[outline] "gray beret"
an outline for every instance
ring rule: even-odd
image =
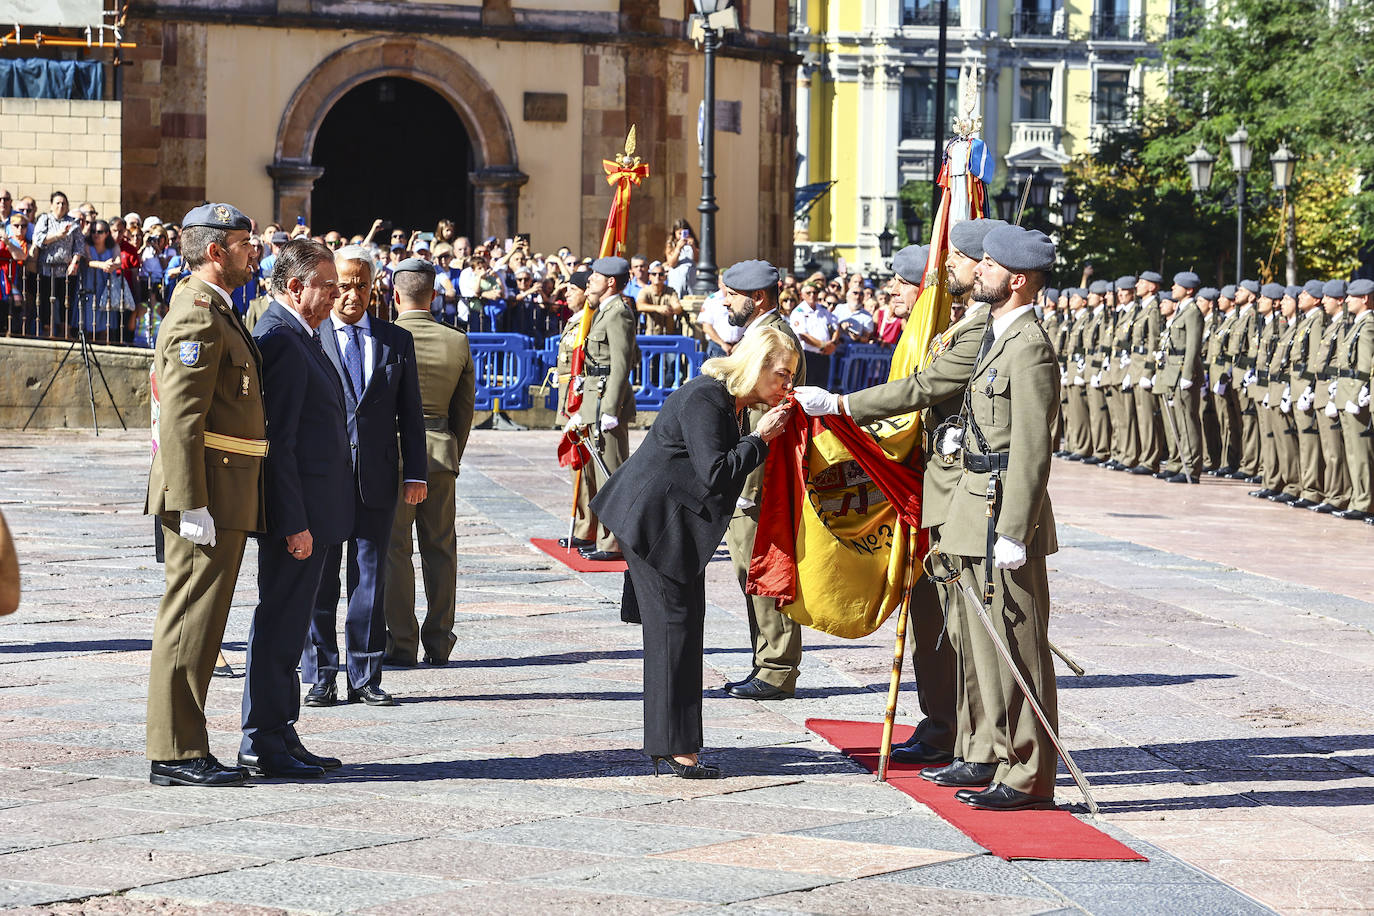
[[[1103,280],[1092,281],[1089,287],[1089,292],[1098,295],[1104,295],[1108,293],[1111,288],[1107,281]]]
[[[392,268],[393,273],[412,272],[425,273],[432,277],[436,274],[434,265],[422,258],[412,257],[403,260]]]
[[[1257,280],[1250,279],[1241,280],[1239,287],[1244,289],[1254,295],[1259,295],[1261,292],[1261,287]]]
[[[1008,270],[1017,272],[1030,270],[1047,271],[1053,268],[1056,253],[1054,243],[1042,232],[1011,225],[1003,225],[990,230],[984,238],[984,254]]]
[[[1323,297],[1342,298],[1346,295],[1347,289],[1345,281],[1341,280],[1331,280],[1324,283],[1322,293]]]
[[[592,272],[608,277],[620,277],[629,274],[629,263],[626,258],[615,256],[607,256],[596,259],[591,266]]]
[[[1303,287],[1300,286],[1296,285],[1290,285],[1285,288],[1284,297],[1290,297],[1296,300],[1297,296],[1303,291]]]
[[[587,270],[580,270],[573,273],[570,277],[568,282],[579,289],[585,290],[589,279],[592,273]]]
[[[1324,284],[1322,281],[1313,279],[1306,282],[1303,286],[1303,290],[1315,299],[1319,299],[1323,297]]]
[[[1203,287],[1197,291],[1197,297],[1210,302],[1216,302],[1220,296],[1220,292],[1216,288],[1210,287]]]
[[[1219,292],[1219,297],[1230,300],[1234,300],[1237,292],[1237,286],[1229,284],[1222,287]]]
[[[1115,289],[1122,290],[1134,289],[1137,281],[1137,277],[1130,275],[1126,275],[1118,278],[1115,282]]]
[[[1139,279],[1157,284],[1161,284],[1163,282],[1163,278],[1158,272],[1151,270],[1143,271],[1139,274]]]
[[[271,239],[271,244],[274,246],[283,246],[290,243],[291,239],[290,236],[284,231],[279,231],[274,233]],[[400,248],[404,249],[403,244]]]
[[[223,230],[251,230],[252,222],[246,215],[231,205],[220,203],[208,203],[188,211],[182,221],[182,228],[201,227]]]
[[[918,285],[922,283],[929,254],[929,245],[910,245],[898,251],[893,260],[893,269],[895,273],[907,282]]]
[[[1086,298],[1087,292],[1084,288],[1074,287],[1065,290],[1065,293],[1072,298]]]
[[[984,241],[988,232],[997,227],[1007,225],[1005,221],[992,219],[975,219],[958,222],[949,231],[949,239],[951,246],[967,256],[979,261],[984,255]]]
[[[1044,290],[1046,299],[1050,301],[1057,301],[1061,292],[1054,288],[1048,288]]]
[[[1160,294],[1160,298],[1165,301],[1174,301],[1173,295],[1171,290],[1161,290]]]
[[[1199,276],[1195,272],[1189,271],[1185,271],[1174,274],[1173,283],[1183,288],[1195,290],[1199,288],[1201,283]]]
[[[1273,300],[1281,299],[1286,294],[1283,285],[1272,282],[1264,284],[1261,288],[1260,293],[1263,297]]]
[[[1374,293],[1374,280],[1366,279],[1361,278],[1353,281],[1347,286],[1347,295],[1354,296],[1368,296]]]
[[[779,282],[779,272],[769,262],[761,260],[745,260],[734,264],[724,271],[722,278],[725,286],[738,292],[750,292],[766,289],[776,289]]]

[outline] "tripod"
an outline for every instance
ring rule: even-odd
[[[59,374],[74,350],[79,346],[88,384],[88,397],[92,413],[93,428],[98,437],[99,431],[92,372],[92,364],[100,377],[105,390],[122,428],[127,430],[127,426],[122,418],[94,348],[87,338],[84,317],[78,305],[77,326],[79,335],[70,344],[62,359],[54,370],[23,427],[26,431]],[[56,297],[50,297],[50,307],[56,310]]]

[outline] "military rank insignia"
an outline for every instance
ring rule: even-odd
[[[200,342],[182,342],[179,346],[179,358],[182,364],[189,367],[195,366],[199,358],[201,347]]]
[[[245,370],[241,375],[241,382],[239,396],[241,399],[248,398],[250,394],[250,376]]]
[[[193,297],[193,301],[196,306],[209,309],[211,303],[209,297],[202,294],[198,294]]]

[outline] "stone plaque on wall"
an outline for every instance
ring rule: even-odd
[[[535,92],[524,92],[523,108],[525,121],[546,122],[567,122],[567,93]]]
[[[738,101],[719,100],[715,101],[715,127],[717,131],[731,132],[737,134],[741,133],[742,104]]]

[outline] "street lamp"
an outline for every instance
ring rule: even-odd
[[[1018,198],[1009,179],[1002,189],[994,198],[1000,219],[1009,223],[1013,221]]]
[[[1286,142],[1281,142],[1279,149],[1269,157],[1273,173],[1273,184],[1275,189],[1282,192],[1288,190],[1292,182],[1298,157],[1286,146]]]
[[[1298,157],[1287,147],[1286,142],[1281,142],[1278,150],[1270,156],[1274,188],[1282,194],[1286,279],[1289,284],[1296,282],[1296,247],[1295,206],[1287,192],[1291,186]]]
[[[922,237],[922,219],[914,212],[909,212],[906,217],[905,224],[907,236],[907,242],[909,245],[920,244]]]
[[[1080,202],[1078,195],[1071,188],[1067,188],[1061,193],[1060,200],[1061,215],[1062,225],[1066,228],[1072,226],[1076,220]]]
[[[693,293],[707,297],[717,289],[717,267],[715,260],[714,220],[718,208],[714,195],[715,56],[721,33],[712,19],[729,7],[730,0],[693,0],[701,30],[704,55],[704,83],[703,90],[701,199],[699,205],[701,232]]]
[[[1028,195],[1028,202],[1031,207],[1038,208],[1043,208],[1047,205],[1051,187],[1049,181],[1042,176],[1040,169],[1036,168],[1032,173]]]
[[[877,240],[881,257],[886,260],[892,256],[896,235],[885,225],[883,231],[877,236]]]
[[[1200,142],[1194,152],[1184,159],[1189,169],[1191,188],[1195,195],[1200,195],[1210,188],[1216,159]]]

